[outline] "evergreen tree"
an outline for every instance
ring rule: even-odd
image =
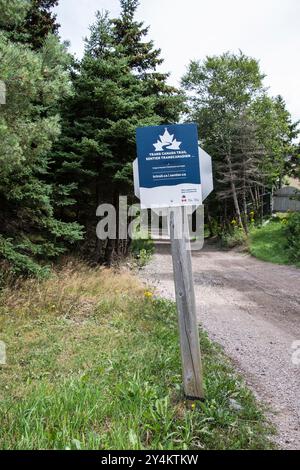
[[[300,179],[300,145],[298,142],[298,145],[295,145],[293,150],[292,159],[291,157],[289,172],[293,177],[298,179],[299,181]]]
[[[25,11],[25,15],[22,15],[22,21],[17,22],[8,20],[2,21],[2,29],[6,31],[9,38],[13,41],[29,44],[35,50],[42,48],[44,42],[49,34],[57,34],[59,26],[56,21],[56,15],[52,14],[52,9],[58,5],[59,0],[0,0],[0,4],[3,3],[3,11],[7,12],[4,17],[8,17],[8,11],[20,14]]]
[[[53,158],[53,171],[58,185],[66,181],[77,186],[72,195],[76,203],[63,212],[68,221],[75,217],[85,226],[87,234],[84,250],[88,251],[94,260],[110,262],[112,255],[120,249],[118,241],[109,240],[107,244],[102,244],[96,237],[97,220],[95,216],[97,205],[107,202],[118,208],[118,198],[120,194],[132,194],[132,163],[136,156],[135,129],[140,126],[161,124],[169,116],[176,121],[182,106],[182,98],[168,88],[166,94],[150,92],[149,88],[153,78],[146,78],[145,72],[147,67],[132,60],[132,56],[126,52],[123,44],[116,40],[115,23],[110,21],[108,16],[98,13],[96,22],[91,28],[90,38],[86,41],[85,55],[78,68],[74,69],[73,80],[74,96],[65,103],[63,134]],[[142,76],[137,72],[137,66],[144,69]],[[151,68],[156,66],[151,55]],[[165,113],[156,112],[160,106]]]
[[[259,138],[266,150],[262,163],[262,167],[263,171],[266,176],[266,186],[273,187],[275,190],[281,187],[285,176],[290,172],[293,161],[293,157],[295,153],[294,141],[297,137],[299,133],[298,126],[298,122],[293,123],[291,116],[282,97],[278,96],[274,98],[264,95],[259,99],[255,100],[251,109],[253,119],[257,122]]]
[[[263,85],[264,76],[261,72],[257,61],[241,53],[237,55],[226,53],[221,56],[207,57],[204,62],[192,62],[182,82],[184,87],[190,93],[190,117],[200,125],[202,142],[205,148],[214,158],[216,181],[216,191],[208,201],[209,209],[226,223],[236,216],[240,225],[246,229],[245,206],[251,205],[261,212],[263,204],[263,194],[280,184],[286,171],[286,165],[293,148],[292,143],[297,131],[281,97],[272,98],[267,95]],[[248,171],[244,173],[244,162],[247,162]],[[222,206],[218,203],[222,198]]]
[[[136,11],[139,5],[139,0],[120,0],[121,8],[121,14],[119,18],[112,20],[114,39],[118,45],[122,46],[123,53],[128,59],[129,66],[143,76],[143,74],[151,70],[156,70],[157,66],[163,64],[163,59],[160,58],[161,50],[159,49],[155,49],[153,41],[142,41],[147,36],[149,31],[149,27],[144,27],[143,22],[135,21],[135,17]]]
[[[53,200],[53,186],[45,181],[49,165],[48,153],[53,143],[58,137],[60,132],[59,117],[57,110],[58,101],[70,92],[69,78],[66,68],[70,58],[55,36],[48,36],[39,52],[35,52],[24,45],[11,42],[4,33],[0,31],[0,76],[7,89],[6,104],[0,107],[0,258],[8,263],[14,272],[22,273],[41,274],[45,272],[39,265],[39,261],[50,259],[64,252],[69,243],[73,243],[81,238],[81,230],[77,223],[67,224],[54,217]]]
[[[217,202],[213,201],[213,208],[221,218],[222,223],[237,217],[239,224],[245,228],[242,215],[242,202],[240,197],[236,178],[233,169],[240,162],[239,151],[234,147],[237,141],[236,136],[239,132],[238,122],[246,115],[253,100],[263,93],[262,81],[263,77],[260,71],[258,62],[241,53],[237,55],[227,53],[220,56],[207,57],[203,62],[191,62],[187,73],[183,78],[182,82],[184,87],[190,93],[190,117],[198,123],[201,130],[201,138],[205,148],[214,158],[216,182],[215,187],[216,191],[210,199],[217,197]],[[218,202],[226,193],[227,197],[221,207]]]
[[[0,0],[0,13],[1,11],[0,20],[0,29],[3,31],[12,31],[17,29],[23,22],[24,25],[25,17],[28,12],[31,5],[30,0]]]
[[[121,14],[119,18],[112,20],[114,40],[121,50],[123,54],[128,60],[129,66],[138,77],[145,82],[144,93],[148,96],[156,96],[155,111],[161,118],[161,122],[168,123],[177,122],[184,106],[184,99],[182,94],[176,89],[167,83],[169,74],[159,72],[157,69],[163,62],[161,55],[161,50],[154,47],[154,41],[146,41],[149,31],[149,27],[145,27],[143,22],[139,22],[135,20],[136,11],[139,5],[139,0],[120,0],[121,6]]]
[[[224,157],[216,163],[216,169],[218,176],[218,199],[226,201],[236,197],[235,208],[238,208],[237,215],[240,225],[244,227],[245,231],[248,231],[248,225],[250,208],[248,210],[250,199],[254,208],[258,211],[260,207],[259,202],[255,197],[255,191],[263,185],[265,176],[262,172],[262,160],[265,154],[265,148],[259,141],[257,133],[257,125],[251,120],[250,116],[245,113],[239,116],[232,128],[232,134],[231,151],[218,156]]]
[[[114,45],[110,22],[107,15],[103,16],[98,13],[96,22],[91,29],[91,35],[86,44],[86,51],[78,72],[75,72],[73,78],[74,96],[65,103],[63,136],[53,155],[53,167],[57,186],[67,181],[71,184],[77,183],[72,195],[77,202],[63,214],[71,220],[74,216],[85,226],[87,234],[86,244],[94,260],[110,262],[110,254],[115,248],[115,244],[112,240],[109,247],[103,246],[96,238],[96,208],[102,203],[113,203],[117,208],[119,194],[127,194],[132,183],[132,170],[131,163],[135,157],[135,130],[139,125],[158,124],[159,120],[154,111],[154,100],[144,95],[144,84],[131,71],[127,60]]]

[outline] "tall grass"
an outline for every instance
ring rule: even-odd
[[[250,233],[249,240],[249,248],[251,255],[261,260],[284,265],[293,264],[297,265],[297,263],[291,260],[289,254],[288,244],[286,230],[286,219],[283,218],[282,220],[278,219],[272,220],[267,224],[258,228],[253,228]],[[299,262],[297,266],[300,266]]]
[[[91,270],[80,264],[71,264],[44,282],[28,281],[11,290],[3,290],[0,301],[0,337],[7,345],[8,364],[0,369],[0,449],[246,449],[271,448],[269,437],[271,431],[251,393],[236,374],[219,349],[209,341],[205,334],[201,332],[201,342],[204,358],[206,401],[202,403],[185,403],[181,386],[181,369],[175,304],[151,296],[129,272],[115,272],[108,270]]]

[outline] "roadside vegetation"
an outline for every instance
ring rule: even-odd
[[[23,281],[14,288],[2,290],[0,302],[0,338],[7,344],[7,365],[0,368],[0,449],[267,449],[272,447],[269,438],[272,432],[252,394],[245,386],[219,348],[211,343],[205,334],[201,332],[201,343],[204,359],[206,401],[202,403],[184,402],[181,386],[181,370],[176,311],[173,303],[159,299],[145,289],[133,275],[126,271],[115,272],[107,269],[94,270],[74,262],[53,274],[50,279],[38,282],[31,280]]]
[[[141,268],[145,266],[151,259],[154,253],[155,249],[153,240],[150,238],[145,238],[147,237],[143,238],[138,238],[132,241],[131,249],[131,253],[136,261],[138,267]]]
[[[234,218],[231,224],[231,227],[219,234],[218,237],[220,241],[221,247],[230,249],[238,247],[247,251],[253,256],[264,261],[285,265],[294,265],[300,268],[300,213],[294,213],[278,214],[263,222],[254,220],[254,213],[253,211],[247,234],[237,223]]]
[[[200,337],[204,358],[206,403],[185,403],[182,395],[177,321],[174,304],[157,298],[121,267],[118,272],[103,267],[122,265],[130,250],[130,242],[109,231],[107,240],[96,239],[96,208],[103,204],[113,205],[120,216],[119,197],[127,194],[129,204],[133,204],[132,163],[136,157],[135,132],[137,127],[177,122],[185,119],[197,123],[202,147],[213,156],[214,164],[215,190],[207,201],[207,233],[222,238],[224,246],[233,247],[250,243],[251,254],[269,261],[300,265],[300,224],[298,215],[257,227],[254,214],[262,214],[265,195],[280,187],[286,174],[299,179],[299,145],[296,141],[299,131],[281,96],[268,95],[259,61],[242,53],[226,53],[190,62],[179,89],[169,85],[169,75],[160,71],[161,51],[148,36],[149,28],[135,18],[139,0],[120,0],[120,15],[97,12],[85,45],[83,57],[79,61],[69,53],[66,43],[61,42],[55,10],[60,0],[0,1],[0,82],[2,86],[0,102],[0,338],[7,346],[7,365],[0,367],[0,449],[270,449],[270,429],[259,406],[220,350],[201,332]],[[153,255],[153,241],[136,240],[131,245],[131,253],[138,267],[143,267]],[[98,267],[92,269],[83,263],[68,261],[70,254]]]
[[[250,232],[249,241],[249,250],[252,255],[261,260],[284,265],[295,265],[300,267],[300,214],[294,213],[296,214],[286,214],[275,217],[260,227],[253,228]]]
[[[275,220],[272,220],[263,226],[255,228],[251,231],[249,239],[249,250],[251,255],[261,260],[283,265],[291,264],[291,260],[289,258],[287,247],[287,243],[285,231],[285,227],[281,221],[279,219]]]
[[[241,53],[227,52],[190,61],[191,57],[184,58],[187,68],[179,89],[169,85],[169,75],[159,70],[163,60],[159,44],[157,48],[149,36],[149,27],[137,19],[138,0],[120,0],[120,14],[115,17],[108,12],[97,12],[84,45],[84,56],[79,60],[72,56],[60,38],[60,27],[54,11],[60,0],[0,0],[0,10],[5,12],[0,19],[0,82],[5,88],[0,107],[0,272],[43,278],[48,274],[50,266],[64,254],[71,253],[94,263],[109,266],[128,255],[130,243],[109,231],[108,240],[97,240],[95,233],[99,219],[95,216],[97,207],[103,204],[113,205],[120,214],[119,195],[128,196],[128,205],[134,204],[132,164],[136,157],[135,131],[137,127],[186,121],[198,124],[200,144],[213,158],[215,190],[205,202],[210,233],[216,225],[225,236],[229,245],[244,238],[248,230],[248,210],[262,215],[266,196],[281,187],[286,177],[299,178],[299,129],[281,96],[271,96],[266,88],[259,60]],[[137,255],[141,265],[147,262],[149,251],[142,248]],[[244,231],[230,229],[233,218]]]

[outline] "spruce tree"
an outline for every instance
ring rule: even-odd
[[[167,83],[170,74],[158,72],[158,68],[163,62],[160,49],[156,49],[152,40],[146,40],[149,32],[149,27],[145,27],[143,22],[136,21],[135,18],[136,11],[139,5],[139,0],[120,0],[121,6],[121,12],[120,17],[112,20],[114,39],[116,43],[121,49],[124,56],[127,57],[129,65],[135,74],[145,83],[144,92],[147,96],[152,96],[156,98],[155,109],[156,113],[160,116],[161,122],[166,123],[178,122],[181,113],[184,107],[184,99],[182,94],[176,89]]]
[[[149,31],[149,27],[144,27],[143,22],[135,21],[135,17],[136,11],[139,5],[139,0],[120,0],[121,8],[121,14],[119,18],[112,20],[114,39],[118,45],[122,46],[123,53],[128,59],[129,66],[137,71],[141,75],[150,71],[156,70],[157,66],[163,64],[163,59],[160,58],[161,50],[154,48],[154,41],[142,41],[147,36]]]
[[[73,72],[74,96],[65,103],[63,136],[53,155],[53,170],[57,185],[67,181],[77,186],[72,195],[77,202],[64,213],[70,221],[74,216],[85,226],[87,234],[85,246],[94,260],[110,262],[110,254],[119,248],[115,241],[109,240],[109,246],[105,246],[96,240],[96,208],[102,203],[112,203],[118,209],[119,194],[127,195],[132,189],[132,162],[135,157],[135,130],[138,126],[159,124],[161,118],[155,114],[155,99],[146,95],[144,82],[132,73],[128,60],[114,42],[109,17],[98,13],[96,23],[91,28],[90,38],[86,42],[86,50],[78,71]]]
[[[293,151],[292,141],[297,135],[297,123],[292,123],[291,117],[282,98],[268,96],[263,84],[264,76],[261,71],[258,61],[241,53],[237,55],[229,53],[218,56],[207,57],[203,62],[192,61],[182,83],[187,92],[190,92],[190,117],[200,125],[202,143],[207,151],[214,157],[215,175],[215,191],[208,201],[210,210],[226,223],[236,217],[240,224],[246,226],[245,220],[246,204],[262,214],[264,207],[264,195],[280,185],[287,170],[286,166]],[[248,169],[244,171],[246,160]],[[218,204],[221,198],[223,204]]]
[[[0,0],[0,5],[3,4],[3,10],[5,12],[5,23],[3,20],[1,28],[6,31],[8,36],[12,41],[19,42],[30,45],[30,47],[36,50],[42,48],[44,42],[49,34],[58,34],[59,25],[56,20],[56,16],[52,11],[54,7],[58,5],[59,0]],[[19,14],[25,12],[25,15],[22,15],[22,21],[15,22],[9,20],[8,11]]]
[[[119,195],[133,195],[132,162],[136,158],[135,131],[137,127],[177,121],[182,107],[182,96],[166,84],[167,76],[156,72],[156,67],[162,62],[159,57],[160,51],[153,49],[153,42],[143,43],[143,38],[147,33],[148,29],[143,28],[141,23],[134,22],[134,16],[137,5],[136,1],[127,2],[123,1],[121,19],[111,21],[108,16],[98,13],[95,24],[91,28],[90,36],[86,42],[85,55],[78,67],[74,69],[73,78],[74,96],[65,103],[63,134],[53,156],[53,171],[57,186],[65,181],[77,185],[72,194],[76,203],[62,212],[68,221],[76,216],[85,227],[87,235],[83,248],[96,261],[110,262],[111,256],[119,250],[119,241],[109,240],[105,245],[96,239],[96,207],[102,203],[112,203],[117,209]]]
[[[0,258],[16,273],[44,274],[45,269],[40,267],[40,262],[54,258],[64,252],[68,246],[81,238],[81,229],[77,223],[68,224],[55,217],[53,204],[54,192],[53,185],[46,181],[49,165],[49,151],[54,141],[58,138],[60,131],[59,116],[57,110],[58,101],[70,93],[69,76],[66,70],[69,61],[69,57],[55,36],[48,35],[42,48],[37,52],[22,44],[10,42],[5,32],[0,31],[0,77],[7,87],[6,105],[0,107]]]

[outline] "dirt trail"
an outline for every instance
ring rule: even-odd
[[[300,269],[261,262],[247,255],[234,252],[219,251],[217,248],[208,246],[202,251],[193,254],[193,266],[197,304],[197,313],[199,321],[212,339],[222,345],[225,351],[245,377],[249,386],[253,389],[256,395],[273,410],[272,418],[279,432],[278,442],[281,448],[290,449],[300,449],[300,354],[292,350],[294,341],[300,341]],[[156,286],[159,293],[168,298],[174,298],[172,263],[169,244],[160,244],[152,261],[143,271],[142,276],[149,283]],[[298,359],[299,365],[293,364],[293,358]]]

